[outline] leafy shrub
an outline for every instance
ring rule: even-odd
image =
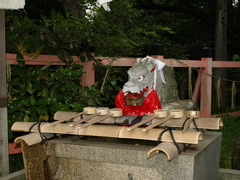
[[[53,120],[53,116],[56,111],[81,111],[83,107],[88,106],[101,106],[102,104],[99,91],[93,87],[84,87],[80,86],[80,77],[84,72],[79,65],[64,66],[56,67],[52,66],[45,69],[43,69],[47,66],[42,67],[40,66],[24,66],[12,65],[12,76],[8,83],[9,85],[9,90],[8,97],[9,95],[8,111],[9,127],[11,127],[14,122],[19,121],[38,121],[42,120],[49,121]],[[12,139],[12,133],[13,132],[9,131],[9,138]]]
[[[233,143],[235,140],[239,140],[240,134],[239,128],[236,128],[240,126],[240,121],[239,117],[234,117],[229,115],[225,115],[223,118],[223,122],[224,126],[218,131],[222,132],[222,139],[221,154],[220,163],[220,167],[223,168],[231,169],[231,163],[232,153]]]
[[[117,94],[122,88],[125,82],[127,82],[128,78],[127,70],[130,68],[118,67],[112,67],[108,65],[103,65],[99,63],[98,62],[95,66],[95,74],[97,74],[96,79],[96,85],[95,83],[96,88],[100,90],[101,98],[102,103],[106,106],[111,108],[115,107],[115,97]]]
[[[34,59],[40,54],[51,54],[58,55],[59,59],[60,59],[67,64],[73,63],[72,55],[76,55],[80,56],[81,52],[91,51],[90,46],[85,44],[92,39],[92,31],[90,27],[90,22],[86,18],[80,19],[75,17],[68,13],[65,16],[52,12],[50,17],[46,17],[44,14],[40,19],[31,19],[27,16],[13,14],[9,13],[6,17],[6,36],[7,52],[17,53],[28,56]]]

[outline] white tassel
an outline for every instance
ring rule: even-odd
[[[165,78],[164,75],[163,70],[162,70],[165,65],[166,64],[157,59],[153,58],[149,56],[147,56],[140,61],[143,61],[148,59],[151,60],[156,66],[156,67],[154,71],[154,84],[153,88],[156,89],[157,75],[157,71],[159,71],[160,76],[163,83],[166,84]]]
[[[100,5],[101,6],[103,7],[105,11],[110,11],[110,9],[108,5],[108,3],[112,1],[113,0],[97,0],[97,1]]]

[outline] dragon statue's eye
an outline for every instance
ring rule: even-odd
[[[136,80],[141,81],[143,81],[145,77],[146,76],[140,76],[136,78]]]

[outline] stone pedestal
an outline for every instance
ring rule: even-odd
[[[213,132],[205,132],[203,141],[196,145],[196,149],[188,149],[169,162],[164,154],[160,153],[155,155],[149,159],[146,158],[148,152],[153,146],[147,145],[137,142],[139,144],[127,144],[120,140],[119,142],[112,142],[116,140],[107,138],[103,141],[89,140],[84,140],[77,136],[69,136],[67,137],[49,140],[39,144],[28,147],[24,146],[23,149],[27,179],[38,180],[48,179],[75,180],[148,180],[164,180],[173,179],[179,180],[208,179],[214,180],[218,178],[221,141],[221,133]]]

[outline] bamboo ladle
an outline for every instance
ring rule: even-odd
[[[164,123],[173,118],[175,119],[180,118],[182,118],[184,115],[184,110],[178,109],[173,109],[175,110],[171,110],[170,113],[169,117],[164,118],[159,121],[156,122],[147,127],[142,129],[142,131],[146,131],[145,132],[151,129]]]
[[[128,132],[129,131],[133,130],[140,126],[149,122],[153,119],[156,118],[164,118],[168,116],[168,112],[167,110],[157,109],[155,110],[154,111],[154,115],[136,124],[132,125],[132,126],[127,128]]]
[[[101,108],[97,108],[95,114],[92,115],[88,117],[86,117],[82,119],[75,121],[74,122],[69,124],[69,126],[75,126],[83,122],[89,121],[88,120],[93,118],[99,115],[103,115],[100,113],[104,113],[103,114],[110,109],[107,107],[99,107]]]
[[[75,118],[83,114],[95,114],[96,112],[96,108],[94,107],[84,107],[83,110],[84,111],[73,115],[66,118],[61,119],[57,121],[50,123],[48,123],[48,126],[53,126],[65,121]]]
[[[122,109],[118,108],[107,109],[97,108],[96,113],[100,113],[101,116],[104,116],[102,118],[91,121],[78,127],[79,128],[84,128],[96,123],[100,122],[110,117],[118,117],[122,116]]]
[[[183,128],[183,132],[186,132],[190,126],[190,125],[192,122],[194,118],[199,117],[200,117],[200,111],[187,111],[187,117],[191,119],[189,119],[187,120]]]

